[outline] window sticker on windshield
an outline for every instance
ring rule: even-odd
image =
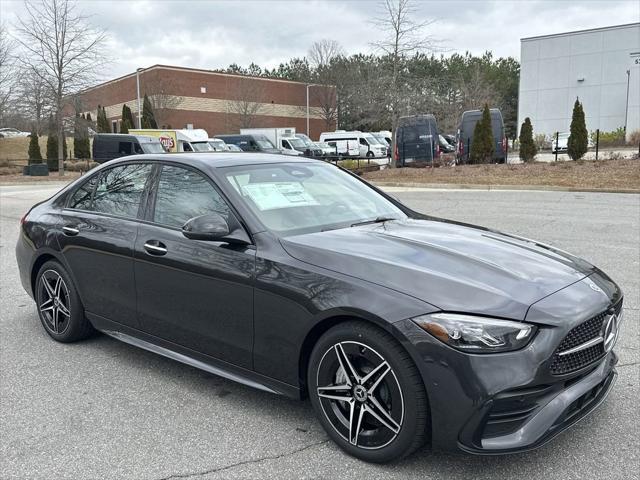
[[[263,183],[249,184],[242,186],[242,191],[251,198],[258,208],[262,211],[274,209],[303,206],[320,205],[310,193],[306,191],[301,183],[297,182],[278,182],[276,183]]]

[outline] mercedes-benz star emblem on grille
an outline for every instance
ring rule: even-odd
[[[613,348],[618,332],[618,316],[614,313],[608,317],[605,321],[604,326],[602,333],[604,344],[604,348],[607,353]]]

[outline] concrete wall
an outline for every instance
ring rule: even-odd
[[[521,125],[525,117],[530,117],[534,128],[534,134],[541,133],[552,135],[557,131],[568,132],[575,100],[577,96],[584,106],[587,130],[611,131],[624,126],[627,103],[627,70],[630,70],[627,133],[640,129],[640,65],[636,65],[630,53],[640,52],[640,23],[629,25],[525,39],[521,39],[521,66],[518,113],[518,124]]]

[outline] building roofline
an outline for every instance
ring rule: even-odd
[[[285,83],[301,85],[306,85],[308,83],[296,81],[276,78],[237,74],[205,69],[200,69],[188,67],[175,66],[160,64],[156,64],[149,67],[139,69],[141,74],[143,73],[158,69],[161,70],[170,70],[222,76],[248,78],[259,80]],[[136,72],[133,72],[98,84],[83,90],[79,93],[85,93],[101,87],[133,77],[135,77]]]
[[[526,41],[565,36],[592,32],[612,30],[631,27],[634,26],[640,26],[640,22],[631,23],[618,25],[599,27],[588,29],[565,32],[536,36],[520,38],[521,43],[522,42]]]

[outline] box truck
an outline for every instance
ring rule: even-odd
[[[165,149],[170,153],[185,152],[202,152],[215,151],[208,143],[209,135],[204,129],[130,129],[129,133],[135,135],[143,135],[157,137]]]

